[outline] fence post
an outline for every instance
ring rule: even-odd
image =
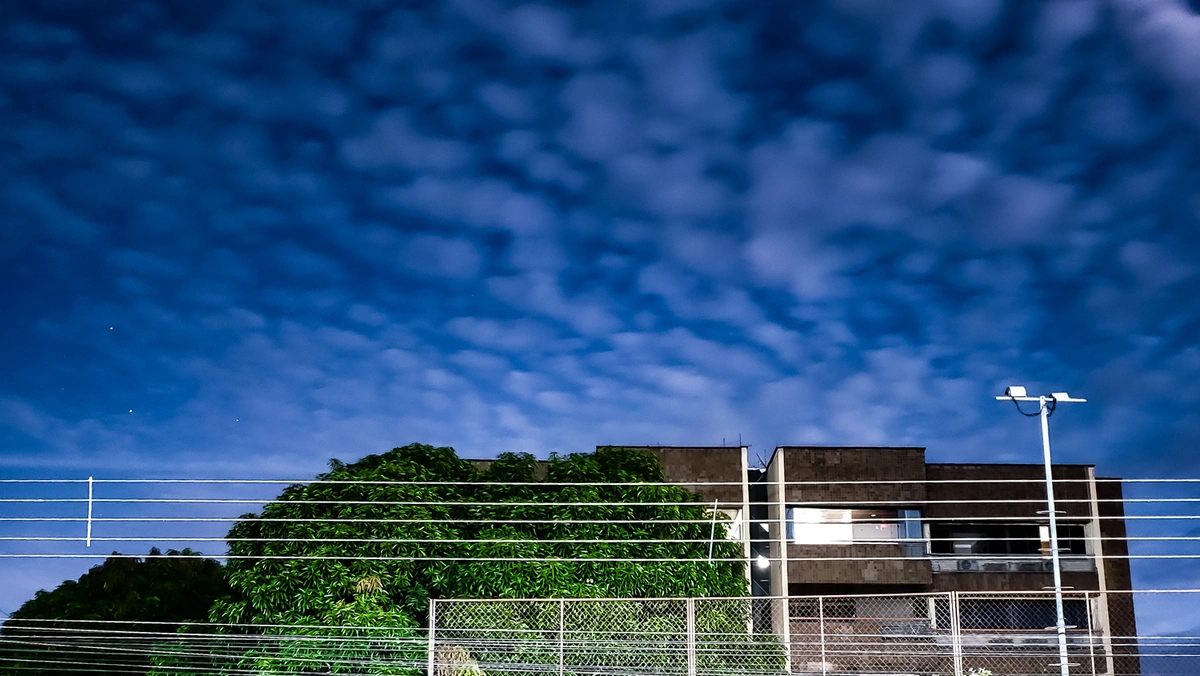
[[[825,621],[824,606],[824,597],[818,597],[819,638],[820,644],[821,673],[826,675],[828,668],[828,663],[826,651]]]
[[[558,672],[559,676],[564,676],[565,662],[565,599],[559,599],[559,606],[558,641]]]
[[[686,617],[687,649],[687,676],[696,676],[697,672],[696,649],[695,612],[695,598],[687,598],[685,606]]]
[[[428,635],[428,647],[427,645],[428,654],[427,658],[428,664],[428,672],[427,676],[435,676],[435,668],[436,664],[435,659],[436,641],[435,637],[436,625],[436,599],[430,599]]]
[[[94,480],[92,476],[88,476],[88,496],[87,511],[86,534],[85,538],[87,547],[91,547],[92,534],[93,512]]]
[[[1096,676],[1096,670],[1095,639],[1094,628],[1095,624],[1093,616],[1093,605],[1094,599],[1090,598],[1090,594],[1084,594],[1087,616],[1087,622],[1089,658],[1092,676]]]
[[[953,672],[954,676],[961,676],[963,673],[963,657],[959,600],[959,592],[949,592],[948,604],[950,612],[950,623],[953,665]]]
[[[790,628],[791,623],[790,604],[790,596],[783,596],[775,599],[778,603],[776,607],[776,613],[780,618],[780,624],[779,635],[784,648],[785,668],[785,672],[790,674],[793,667],[793,643]]]

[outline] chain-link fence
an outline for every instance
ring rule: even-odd
[[[670,599],[435,601],[433,608],[432,669],[439,676],[457,676],[479,670],[487,674],[547,673],[570,674],[649,674],[686,676],[690,674],[779,674],[786,671],[786,653],[780,638],[770,631],[770,605],[755,599]]]
[[[517,600],[446,600],[434,602],[430,668],[436,676],[521,673],[666,675],[851,674],[944,675],[983,673],[1008,676],[1059,673],[1060,655],[1056,604],[1053,592],[952,592],[936,594],[729,599]],[[1192,673],[1194,646],[1178,654],[1179,640],[1138,641],[1131,593],[1070,592],[1063,593],[1064,637],[1069,674],[1125,676]],[[1154,671],[1143,671],[1142,655],[1153,656]]]

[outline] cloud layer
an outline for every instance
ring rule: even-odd
[[[4,24],[0,65],[1,270],[7,331],[0,332],[0,436],[6,474],[309,477],[330,457],[353,458],[414,440],[452,445],[469,455],[586,450],[597,444],[753,444],[753,455],[786,443],[925,445],[936,460],[1036,461],[1037,431],[990,398],[1010,382],[1086,395],[1091,401],[1056,418],[1057,457],[1125,475],[1198,474],[1200,352],[1197,347],[1200,82],[1193,71],[1200,17],[1184,2],[940,0],[907,3],[675,1],[513,4],[480,0],[397,2],[128,3],[101,11],[84,3],[23,3]]]

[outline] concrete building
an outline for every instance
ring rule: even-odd
[[[791,599],[771,606],[773,631],[793,647],[792,669],[818,658],[805,654],[803,637],[835,635],[869,636],[879,642],[907,636],[907,646],[956,640],[959,651],[976,644],[986,654],[1009,649],[1010,668],[1043,670],[1046,659],[1038,647],[1053,651],[1055,617],[1044,470],[1042,464],[926,463],[924,447],[777,447],[763,470],[749,467],[746,447],[638,447],[658,457],[668,480],[684,483],[727,515],[734,525],[729,535],[744,542],[751,595]],[[1068,634],[1073,659],[1083,659],[1082,673],[1138,674],[1134,647],[1122,644],[1136,633],[1120,482],[1097,478],[1092,465],[1056,465],[1053,470]],[[906,663],[906,650],[893,643],[867,667],[890,671],[941,667]],[[822,644],[820,661],[828,672],[829,646]]]
[[[750,467],[747,447],[630,446],[658,458],[667,481],[682,484],[728,518],[727,537],[740,541],[747,564],[747,593],[755,598],[751,630],[776,636],[787,647],[789,671],[801,674],[881,673],[898,674],[961,674],[976,666],[998,673],[1042,673],[1057,657],[1056,619],[1044,470],[1040,464],[927,463],[922,447],[785,446],[776,448],[764,467]],[[1053,467],[1071,674],[1139,674],[1136,631],[1120,481],[1098,478],[1092,465],[1063,465]]]

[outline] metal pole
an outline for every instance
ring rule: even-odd
[[[1048,421],[1049,413],[1046,396],[1040,396],[1039,400],[1047,499],[1050,533],[1050,541],[1056,608],[1056,628],[1058,639],[1059,668],[1061,676],[1069,676],[1069,669],[1067,654],[1066,624],[1064,613],[1061,567],[1057,526],[1057,515],[1054,495]]]
[[[717,514],[719,503],[719,499],[714,501],[714,504],[710,532],[710,541],[708,551],[708,561],[711,565],[713,555],[715,536],[715,527],[717,519]]]
[[[565,599],[560,599],[559,606],[558,647],[558,672],[559,676],[564,676],[565,631]]]
[[[428,637],[428,655],[427,659],[428,663],[428,671],[427,676],[435,676],[435,652],[436,648],[435,641],[436,619],[436,599],[430,599]]]
[[[952,649],[953,673],[956,676],[963,674],[963,658],[959,600],[958,592],[948,592],[948,604],[950,612],[950,625]]]
[[[687,598],[685,606],[686,616],[687,648],[687,676],[696,676],[697,671],[696,652],[695,611],[694,598]]]
[[[821,674],[827,674],[828,668],[828,663],[826,651],[825,621],[824,606],[824,597],[818,597],[819,629],[820,650],[821,658]]]
[[[1095,625],[1092,612],[1093,600],[1088,593],[1084,595],[1087,612],[1087,622],[1089,653],[1089,658],[1092,676],[1096,676],[1095,636],[1093,629]]]
[[[92,532],[93,504],[93,485],[94,481],[92,476],[89,476],[88,481],[88,501],[87,512],[86,535],[85,539],[87,548],[91,546]]]

